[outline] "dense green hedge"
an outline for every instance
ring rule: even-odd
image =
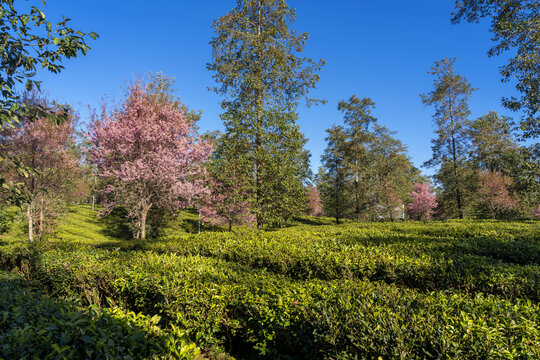
[[[30,247],[19,241],[0,242],[0,267],[19,271],[32,285],[55,299],[68,299],[85,308],[96,306],[100,309],[122,309],[122,314],[139,314],[163,332],[157,339],[167,338],[178,329],[184,329],[188,337],[204,348],[203,354],[210,358],[224,358],[223,350],[240,359],[268,358],[321,359],[536,359],[540,358],[539,251],[540,237],[538,223],[470,222],[375,224],[309,227],[303,226],[272,232],[209,233],[198,236],[178,236],[141,243],[123,242],[100,232],[99,223],[86,213],[77,223],[66,224],[49,242]]]
[[[481,358],[490,359],[518,357],[534,359],[540,357],[540,306],[524,300],[509,301],[490,295],[436,292],[424,293],[378,282],[351,280],[324,281],[316,279],[300,281],[220,260],[197,256],[183,256],[136,251],[86,250],[50,250],[43,253],[35,266],[29,266],[28,277],[40,282],[55,297],[78,297],[81,302],[112,306],[162,317],[160,326],[185,328],[190,338],[207,348],[224,348],[236,355],[252,358],[379,358]]]
[[[416,223],[355,225],[326,227],[314,230],[290,229],[268,233],[246,232],[236,234],[218,233],[209,233],[198,236],[170,237],[160,241],[127,246],[165,253],[210,256],[253,267],[262,268],[298,279],[318,278],[327,280],[349,278],[379,280],[425,291],[448,290],[458,290],[474,293],[482,292],[499,295],[506,299],[527,298],[536,302],[540,300],[540,231],[537,223],[469,223],[452,222],[443,224],[420,224]]]
[[[122,310],[118,308],[104,309],[94,306],[85,309],[78,307],[71,303],[55,301],[30,288],[17,275],[0,272],[0,359],[180,359],[196,359],[200,351],[190,342],[182,331],[172,328],[166,331],[157,326],[160,319],[157,315],[151,318],[144,315]]]

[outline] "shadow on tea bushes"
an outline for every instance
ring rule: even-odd
[[[94,306],[84,309],[67,302],[55,301],[27,287],[20,278],[12,274],[0,272],[0,359],[23,359],[27,358],[38,359],[197,359],[200,351],[188,341],[184,333],[175,328],[164,330],[157,326],[160,317],[149,317],[116,308],[104,309]]]

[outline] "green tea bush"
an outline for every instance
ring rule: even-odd
[[[199,351],[194,344],[189,342],[183,332],[174,327],[164,331],[156,325],[160,320],[158,316],[150,317],[117,308],[103,309],[95,306],[83,309],[66,302],[56,302],[25,286],[19,278],[11,274],[0,272],[0,358],[5,359],[155,359],[197,359]]]
[[[48,283],[49,291],[59,297],[78,296],[82,303],[104,301],[88,295],[89,283],[100,293],[105,293],[108,304],[151,316],[160,315],[160,326],[184,328],[191,339],[208,348],[220,347],[249,358],[378,358],[470,358],[502,359],[513,356],[532,359],[540,357],[540,307],[528,301],[518,300],[511,302],[489,295],[439,292],[423,293],[379,282],[352,280],[325,281],[317,279],[298,281],[263,270],[256,270],[225,261],[197,256],[184,256],[135,251],[128,252],[99,250],[72,252],[50,250],[42,255],[39,266],[29,277]]]
[[[20,272],[29,283],[52,298],[77,304],[83,309],[121,309],[122,314],[140,316],[162,331],[161,340],[179,329],[185,329],[185,335],[204,348],[203,354],[210,358],[224,358],[223,351],[242,359],[540,359],[539,251],[540,241],[538,222],[453,221],[441,223],[349,224],[341,226],[302,226],[271,232],[246,231],[183,236],[174,235],[145,242],[124,242],[109,236],[88,209],[76,209],[48,242],[29,246],[26,242],[8,241],[0,244],[0,267]],[[167,349],[159,354],[171,356]]]
[[[170,237],[161,241],[150,242],[138,247],[143,249],[165,253],[211,256],[255,268],[262,268],[297,279],[307,279],[318,278],[327,280],[349,278],[379,280],[425,291],[448,290],[459,290],[474,293],[482,292],[500,295],[507,299],[528,298],[534,301],[540,300],[540,232],[535,223],[528,223],[504,226],[496,223],[481,224],[471,223],[469,229],[461,223],[448,223],[445,227],[435,224],[435,229],[430,229],[431,224],[404,223],[395,225],[377,224],[325,227],[313,231],[289,229],[270,233],[246,232],[236,234],[218,233],[209,233],[198,236]]]

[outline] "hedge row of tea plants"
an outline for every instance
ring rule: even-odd
[[[94,306],[83,308],[76,306],[72,303],[55,301],[26,285],[19,276],[0,271],[0,359],[197,359],[200,351],[187,338],[185,333],[174,327],[164,330],[157,326],[159,316],[150,317],[117,308],[104,309]]]
[[[77,304],[77,309],[98,309],[108,314],[110,309],[142,317],[162,332],[161,340],[181,329],[202,348],[205,358],[228,358],[224,351],[240,359],[308,358],[313,359],[422,359],[430,358],[540,359],[539,250],[540,236],[537,222],[471,222],[371,224],[348,224],[341,226],[300,226],[272,232],[207,233],[199,236],[174,235],[142,243],[118,240],[114,231],[87,208],[75,208],[65,219],[59,220],[58,232],[44,243],[33,248],[23,241],[0,241],[0,267],[19,272],[28,283],[61,304],[68,300]]]
[[[422,292],[385,283],[354,279],[336,280],[309,279],[301,281],[263,269],[255,269],[228,261],[200,256],[184,256],[171,253],[160,254],[149,251],[127,251],[84,248],[74,250],[54,249],[42,250],[40,254],[28,258],[28,265],[19,267],[29,280],[42,287],[53,297],[75,299],[86,306],[97,304],[145,314],[149,317],[160,315],[159,326],[166,329],[173,327],[185,329],[191,339],[207,349],[223,349],[240,358],[321,358],[348,359],[363,358],[406,359],[445,358],[505,359],[510,358],[534,359],[540,357],[540,307],[527,300],[508,301],[492,295],[471,295],[460,292]]]
[[[296,279],[308,279],[317,278],[327,280],[347,278],[378,280],[424,291],[459,290],[471,293],[486,293],[498,295],[506,299],[526,298],[536,302],[540,300],[540,231],[537,223],[470,223],[468,227],[463,223],[456,222],[444,224],[419,224],[415,223],[332,226],[313,228],[288,229],[274,232],[209,233],[195,236],[169,237],[158,241],[126,246],[162,253],[173,253],[185,255],[200,255],[218,258],[256,268],[264,268],[278,274],[284,274]]]

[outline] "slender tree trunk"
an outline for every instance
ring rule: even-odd
[[[359,222],[360,220],[360,206],[359,185],[359,181],[358,164],[358,160],[355,156],[355,182],[354,180],[355,188],[355,209],[356,221]]]
[[[39,226],[38,239],[41,240],[42,238],[43,233],[44,229],[44,199],[45,198],[41,197],[41,202],[39,220]]]
[[[340,216],[339,218],[340,210],[340,199],[339,195],[340,191],[339,182],[340,184],[339,173],[339,161],[336,165],[336,184],[335,191],[336,189],[335,208],[335,212],[336,222],[339,226],[340,222]]]
[[[95,196],[92,196],[92,211],[94,211],[95,207]]]
[[[32,203],[29,203],[27,209],[28,230],[28,235],[29,241],[33,241],[34,240],[33,231],[33,224],[32,207]]]
[[[462,201],[461,196],[459,176],[458,172],[457,155],[455,140],[455,131],[453,117],[451,117],[451,122],[452,130],[451,134],[452,138],[452,149],[453,165],[453,169],[455,181],[456,191],[456,196],[458,211],[459,219],[463,219]]]
[[[452,105],[450,104],[449,108],[451,125],[451,144],[452,150],[453,166],[454,178],[456,190],[456,198],[458,210],[458,215],[460,219],[463,219],[462,203],[460,187],[457,159],[457,152],[455,140],[455,125],[454,121]]]
[[[262,123],[263,119],[262,78],[262,54],[257,54],[258,60],[258,86],[256,90],[257,113],[256,116],[256,137],[255,141],[256,151],[255,159],[256,163],[255,165],[256,169],[255,173],[256,181],[256,204],[257,208],[256,212],[257,228],[260,230],[264,229],[262,204],[263,200],[262,185],[262,173],[260,156],[262,152]],[[257,36],[260,42],[261,28],[261,4],[258,0],[258,13]]]
[[[231,232],[232,232],[232,228],[233,222],[230,218],[229,220],[228,223],[229,227],[228,225],[228,231]]]
[[[146,220],[148,212],[150,209],[152,205],[153,204],[149,204],[149,205],[143,207],[142,211],[141,211],[140,230],[140,239],[143,240],[145,239],[146,235],[145,226],[146,228]]]

